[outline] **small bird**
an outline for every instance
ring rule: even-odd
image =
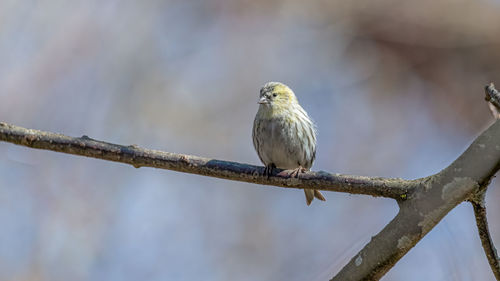
[[[294,93],[289,87],[282,83],[276,82],[268,82],[260,90],[259,108],[254,121],[252,138],[254,146],[261,161],[267,167],[264,171],[264,175],[271,175],[273,168],[278,168],[288,170],[293,170],[289,175],[293,177],[299,177],[300,174],[310,169],[315,158],[316,148],[316,127],[306,112],[300,105]],[[310,205],[315,196],[318,200],[326,201],[320,191],[311,189],[304,189],[307,205]]]

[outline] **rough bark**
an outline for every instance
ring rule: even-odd
[[[402,257],[414,246],[450,211],[460,203],[473,197],[481,186],[488,183],[499,168],[500,158],[500,122],[497,121],[478,137],[461,156],[450,165],[439,173],[423,179],[421,186],[414,191],[409,199],[400,203],[400,210],[397,216],[358,253],[332,280],[379,280]]]

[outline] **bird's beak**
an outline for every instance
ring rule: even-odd
[[[263,98],[262,96],[258,102],[258,104],[268,104],[269,102],[269,101],[264,95]]]

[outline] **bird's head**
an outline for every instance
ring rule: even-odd
[[[277,82],[268,82],[261,88],[260,93],[260,98],[258,102],[261,106],[270,107],[276,107],[289,106],[297,103],[297,99],[295,95],[291,89],[283,83]]]

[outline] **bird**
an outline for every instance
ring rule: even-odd
[[[260,94],[258,102],[259,106],[254,121],[252,135],[254,147],[261,161],[265,166],[264,175],[270,176],[274,168],[289,170],[288,176],[300,178],[300,174],[310,169],[315,159],[316,153],[316,126],[305,110],[300,105],[297,98],[292,90],[285,84],[278,82],[267,82],[260,90]],[[319,190],[311,189],[304,189],[307,205],[309,206],[314,198],[324,201],[326,201]]]

